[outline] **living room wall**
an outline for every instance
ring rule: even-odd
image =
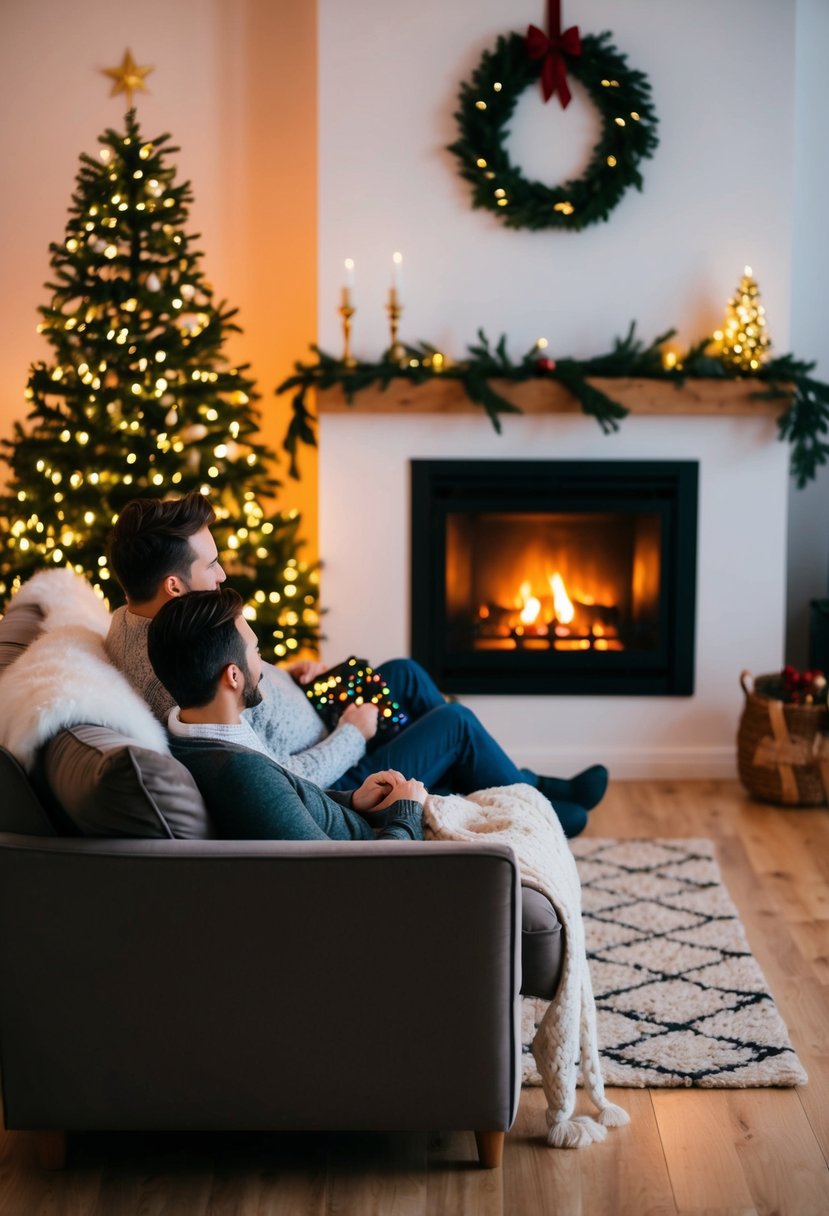
[[[122,118],[123,98],[108,98],[110,83],[99,71],[119,62],[125,47],[155,68],[138,100],[141,123],[149,133],[170,131],[180,148],[178,164],[195,189],[191,225],[202,234],[205,266],[220,296],[239,306],[244,335],[234,341],[233,356],[250,361],[260,386],[266,436],[278,444],[285,414],[271,390],[315,336],[319,250],[319,332],[324,345],[336,350],[340,339],[336,306],[344,256],[356,258],[357,350],[374,354],[387,339],[383,306],[393,249],[403,250],[404,335],[428,338],[459,354],[481,324],[494,336],[506,331],[515,354],[544,333],[554,353],[596,354],[635,318],[645,339],[675,324],[686,342],[714,327],[746,261],[758,276],[776,349],[819,360],[817,375],[829,377],[825,324],[829,255],[823,213],[829,178],[820,126],[829,104],[822,52],[829,39],[829,10],[823,0],[704,0],[692,7],[649,0],[568,0],[563,17],[586,32],[612,31],[614,42],[651,80],[662,141],[653,160],[644,162],[645,190],[627,194],[608,222],[577,234],[508,232],[489,213],[476,212],[444,146],[455,136],[452,116],[458,88],[499,33],[545,19],[542,0],[517,9],[498,0],[425,0],[415,7],[370,0],[279,0],[147,0],[140,7],[121,0],[10,1],[0,16],[0,150],[4,167],[0,222],[4,291],[0,296],[0,436],[26,413],[22,393],[29,363],[47,350],[34,328],[48,273],[48,243],[61,237],[80,151],[95,151],[98,132]],[[788,653],[804,662],[807,598],[826,591],[829,474],[790,501]],[[519,105],[510,146],[525,170],[549,181],[578,168],[596,118],[578,96],[565,115],[554,101],[542,107],[529,89]],[[302,508],[312,547],[317,533],[314,461],[308,458],[302,483],[286,483],[283,499]],[[315,138],[317,25],[319,29],[319,149]]]
[[[387,333],[383,309],[393,249],[404,253],[405,334],[432,338],[450,353],[461,352],[481,324],[490,335],[505,331],[518,355],[543,333],[553,354],[592,355],[602,350],[635,318],[648,339],[673,324],[686,342],[715,328],[747,262],[758,277],[776,347],[784,350],[789,342],[794,184],[795,3],[776,0],[703,0],[693,7],[646,0],[571,0],[563,5],[564,25],[577,22],[583,34],[611,30],[613,43],[650,79],[661,141],[653,159],[642,162],[644,191],[629,190],[607,221],[578,232],[508,230],[492,213],[471,210],[469,190],[444,147],[457,136],[453,116],[459,88],[500,34],[545,21],[545,0],[530,0],[517,8],[500,0],[425,1],[402,10],[381,0],[320,0],[320,329],[324,345],[337,347],[337,294],[345,256],[356,259],[356,341],[361,352],[377,353]],[[596,112],[577,83],[573,103],[563,112],[556,98],[543,106],[536,88],[521,94],[511,127],[510,152],[528,175],[552,184],[583,171],[597,132]]]
[[[430,340],[449,354],[461,355],[480,325],[494,339],[504,332],[518,357],[542,334],[550,341],[549,354],[597,355],[635,319],[645,340],[675,325],[679,342],[692,343],[716,328],[746,263],[757,275],[775,351],[818,360],[817,375],[829,377],[825,321],[829,255],[822,212],[829,176],[817,127],[829,102],[826,75],[820,64],[829,13],[821,0],[703,0],[692,6],[645,0],[571,0],[563,5],[563,24],[577,23],[584,34],[612,30],[612,41],[650,80],[660,125],[660,145],[652,161],[643,161],[644,192],[629,191],[607,221],[576,233],[511,231],[488,212],[471,210],[469,191],[445,147],[457,136],[453,116],[459,88],[500,34],[544,21],[546,5],[536,0],[518,8],[495,0],[423,1],[416,7],[391,6],[379,0],[320,0],[320,221],[319,334],[324,348],[337,351],[341,340],[337,309],[345,256],[356,260],[354,337],[357,354],[375,357],[389,340],[384,309],[393,250],[403,251],[403,337]],[[573,104],[563,113],[555,98],[544,107],[533,89],[521,96],[512,125],[509,150],[527,174],[551,183],[581,172],[595,133],[595,114],[576,85]],[[825,470],[818,485],[790,499],[789,658],[806,662],[805,620],[809,596],[826,594],[829,478]],[[769,653],[782,653],[782,639],[769,639]],[[612,437],[600,441],[609,459],[615,450]]]

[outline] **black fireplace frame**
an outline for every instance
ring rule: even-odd
[[[699,465],[696,461],[417,460],[411,460],[411,652],[447,693],[558,695],[692,696],[694,691],[696,610],[697,533]],[[651,651],[592,652],[447,650],[446,610],[446,518],[450,513],[492,511],[497,502],[497,511],[537,511],[646,510],[661,515],[661,591],[658,647]]]

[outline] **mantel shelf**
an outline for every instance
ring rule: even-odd
[[[658,379],[638,378],[590,378],[588,382],[633,413],[656,415],[749,415],[778,417],[789,405],[788,397],[760,399],[752,395],[766,387],[763,383],[738,380],[688,379],[681,385]],[[385,391],[373,385],[358,392],[350,406],[340,387],[318,391],[316,398],[319,413],[338,413],[353,410],[363,413],[393,413],[400,409],[415,413],[442,414],[483,414],[481,407],[471,402],[457,380],[436,378],[418,386],[395,380]],[[581,405],[566,388],[556,381],[540,378],[519,383],[495,379],[491,382],[494,389],[527,414],[581,413]]]

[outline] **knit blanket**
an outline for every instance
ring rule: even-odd
[[[532,1049],[547,1101],[548,1144],[557,1147],[582,1147],[605,1138],[608,1128],[629,1123],[629,1114],[606,1099],[600,1065],[596,1025],[596,1012],[586,954],[581,909],[581,889],[575,861],[561,827],[546,798],[529,785],[518,784],[475,792],[469,795],[428,796],[423,812],[426,838],[471,842],[481,837],[511,846],[517,856],[522,884],[537,889],[552,902],[566,935],[562,980],[533,1038]],[[574,1115],[579,1066],[585,1091],[598,1111],[596,1117]]]

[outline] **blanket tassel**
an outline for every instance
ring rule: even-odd
[[[604,1140],[607,1134],[607,1128],[627,1125],[631,1121],[628,1112],[616,1104],[602,1101],[596,1118],[588,1116],[577,1116],[573,1118],[558,1118],[548,1109],[546,1116],[548,1127],[547,1142],[551,1147],[566,1148],[582,1148]]]
[[[630,1115],[625,1109],[615,1104],[607,1102],[602,1105],[597,1117],[599,1122],[605,1127],[620,1127],[629,1124],[630,1120]]]
[[[549,1126],[547,1137],[548,1145],[559,1148],[582,1148],[605,1139],[607,1134],[606,1128],[589,1116],[580,1116],[570,1119],[555,1120],[548,1114],[547,1118]]]

